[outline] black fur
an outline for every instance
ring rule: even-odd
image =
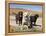
[[[19,25],[22,24],[23,14],[22,10],[21,12],[20,10],[18,14],[20,15],[18,15],[19,17]]]
[[[35,25],[36,21],[39,16],[37,13],[36,15],[32,16],[30,16],[30,26],[28,26],[28,28],[32,28],[33,26],[37,26],[36,23]],[[33,22],[35,23],[33,25],[32,21]]]

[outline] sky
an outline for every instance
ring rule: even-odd
[[[10,8],[18,8],[29,9],[36,11],[42,11],[42,6],[36,5],[30,5],[18,4],[10,4]]]

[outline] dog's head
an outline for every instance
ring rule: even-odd
[[[37,18],[40,16],[37,14],[34,16]]]

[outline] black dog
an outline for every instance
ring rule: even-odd
[[[22,25],[23,13],[22,11],[19,11],[18,15],[19,13],[18,17],[19,15],[19,26],[21,24]]]
[[[37,13],[35,16],[30,16],[30,26],[28,26],[28,28],[32,28],[34,26],[39,26],[37,25],[36,25],[36,21],[39,16]]]

